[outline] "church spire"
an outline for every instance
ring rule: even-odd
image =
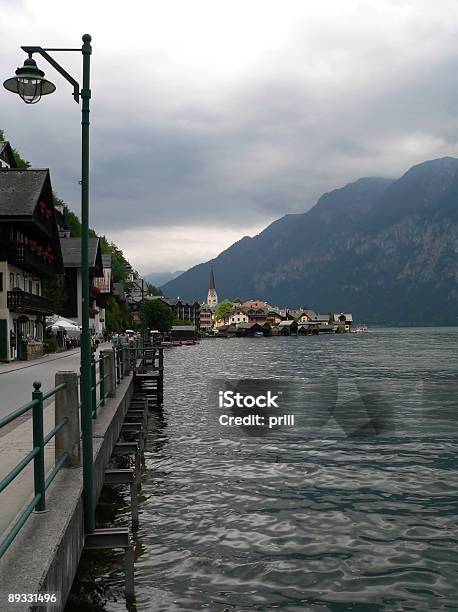
[[[209,286],[209,288],[207,296],[207,304],[211,307],[216,307],[218,303],[218,299],[216,290],[214,274],[213,267],[211,267]]]
[[[214,275],[213,267],[211,267],[210,280],[209,286],[209,290],[213,290],[216,291]]]

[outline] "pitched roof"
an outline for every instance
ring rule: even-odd
[[[214,275],[213,267],[211,267],[210,278],[209,286],[209,290],[214,290],[216,291]]]
[[[9,141],[0,141],[0,158],[4,160],[5,162],[9,164],[10,168],[16,168],[17,166]]]
[[[63,260],[65,268],[77,267],[75,268],[81,267],[81,238],[71,237],[61,239],[61,247]],[[97,257],[99,250],[99,238],[89,238],[88,248],[89,256],[89,266],[94,269],[100,262],[97,261]]]
[[[196,301],[193,302],[181,299],[181,298],[172,299],[170,298],[166,298],[162,296],[158,296],[158,298],[170,306],[174,306],[178,304],[179,303],[184,306],[196,307],[200,307],[200,304]]]
[[[29,169],[25,170],[9,169],[4,169],[0,171],[0,216],[31,216],[37,204],[49,173],[48,169]]]

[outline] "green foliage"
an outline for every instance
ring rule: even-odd
[[[150,283],[146,282],[147,288],[149,295],[154,296],[163,296],[163,293],[161,289],[157,287]]]
[[[16,149],[12,148],[12,151],[14,159],[18,168],[21,169],[26,169],[30,167],[32,165],[26,160],[24,160]],[[4,131],[0,129],[0,141],[5,141],[6,137]]]
[[[173,321],[173,325],[176,326],[193,325],[193,322],[189,320],[174,319]]]
[[[104,236],[100,236],[101,246],[102,253],[111,255],[112,261],[112,272],[113,282],[126,282],[131,269],[129,262],[124,256],[123,252],[115,243],[111,242]]]
[[[59,349],[59,345],[57,340],[54,336],[50,336],[50,337],[45,339],[43,342],[44,352],[49,354],[50,353],[54,353],[58,351]]]
[[[82,232],[81,229],[81,223],[77,215],[70,210],[67,205],[63,205],[62,211],[65,217],[65,222],[67,226],[70,231],[72,236],[77,237],[81,237]]]
[[[54,313],[62,314],[64,310],[68,297],[65,287],[65,275],[55,275],[54,277],[48,278],[42,280],[42,290],[43,296],[51,300],[53,304]]]
[[[164,332],[169,331],[174,322],[174,318],[172,310],[169,306],[160,300],[156,299],[157,300],[148,300],[143,304],[142,311],[142,315],[145,323],[148,328]]]
[[[120,304],[114,296],[110,296],[107,301],[105,312],[105,321],[107,332],[119,332],[127,328],[131,327],[131,319],[129,313],[125,304]]]
[[[225,299],[217,306],[214,315],[216,320],[223,320],[231,311],[233,307],[233,303],[229,300]]]

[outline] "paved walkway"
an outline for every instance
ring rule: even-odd
[[[57,360],[62,359],[71,355],[75,354],[79,354],[80,349],[78,348],[58,353],[48,354],[42,357],[35,359],[31,361],[15,361],[7,363],[0,363],[0,375],[10,372],[34,367],[41,364]]]
[[[17,362],[2,365],[0,369],[0,416],[4,416],[30,401],[34,380],[41,380],[45,391],[55,386],[55,372],[63,370],[79,371],[80,351],[76,349],[55,355],[51,355],[29,362]],[[0,430],[0,481],[33,449],[31,410]],[[6,534],[6,530],[26,507],[34,495],[33,472],[33,460],[0,495],[0,541]],[[45,435],[55,426],[54,409],[54,398],[50,398],[45,405],[44,414],[44,433]],[[45,446],[45,460],[46,476],[52,470],[55,464],[54,438]],[[100,349],[111,348],[110,343],[100,344]]]
[[[0,495],[1,502],[0,523],[0,540],[3,539],[7,528],[32,499],[34,495],[33,486],[33,459],[21,473]],[[33,449],[31,419],[29,418],[18,426],[6,436],[0,438],[0,481]],[[55,464],[55,454],[54,439],[45,446],[45,465],[47,474],[52,470]],[[54,402],[44,409],[44,429],[45,435],[54,427]]]
[[[1,364],[0,369],[0,418],[8,414],[17,408],[29,402],[32,394],[34,381],[40,381],[42,385],[42,391],[51,390],[55,385],[55,373],[63,370],[80,372],[80,349],[75,349],[54,355],[51,355],[28,362],[16,362],[9,364]],[[106,349],[111,347],[110,343],[100,344],[100,349]],[[5,433],[0,429],[0,437]],[[13,426],[21,422],[10,424]]]

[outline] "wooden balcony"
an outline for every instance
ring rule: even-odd
[[[49,315],[53,314],[53,305],[52,301],[44,297],[19,290],[7,291],[7,304],[9,310],[19,313],[25,313]]]
[[[23,244],[9,244],[8,249],[7,258],[9,263],[35,275],[40,276],[53,276],[55,272],[55,268],[54,264],[44,259],[44,257],[32,249],[31,246]]]

